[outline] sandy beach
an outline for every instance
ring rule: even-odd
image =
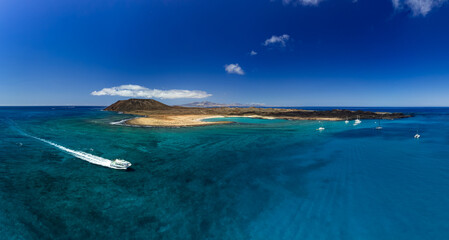
[[[232,115],[228,116],[224,115],[153,115],[151,116],[139,117],[128,120],[125,123],[129,125],[140,126],[168,127],[182,127],[201,126],[212,125],[229,124],[234,122],[232,121],[226,121],[208,122],[203,120],[213,118],[233,118],[242,117],[264,119],[270,119],[301,120],[312,120],[335,121],[339,121],[343,119],[339,118],[310,118],[288,117],[271,117],[256,115]]]
[[[228,124],[233,122],[228,121],[210,122],[206,122],[202,120],[212,118],[219,118],[224,116],[214,115],[155,115],[153,116],[141,117],[128,120],[129,121],[124,122],[129,125],[144,126],[167,127],[177,127],[200,126],[213,125],[224,124]]]
[[[233,122],[231,121],[225,121],[209,122],[203,121],[206,119],[215,118],[219,118],[232,117],[230,118],[239,117],[257,118],[264,119],[274,119],[276,118],[256,115],[235,116],[213,115],[151,115],[153,116],[140,117],[131,119],[125,122],[125,123],[129,125],[142,126],[169,127],[179,127],[200,126],[213,125],[228,124]]]

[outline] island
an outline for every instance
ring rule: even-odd
[[[295,109],[279,108],[249,107],[212,107],[208,108],[196,107],[170,106],[152,99],[130,99],[126,100],[120,100],[105,108],[106,111],[112,111],[140,116],[126,121],[125,123],[129,125],[142,126],[167,127],[182,127],[212,125],[233,123],[229,121],[208,122],[203,120],[211,118],[234,117],[244,117],[268,119],[305,120],[342,121],[343,120],[368,119],[395,119],[411,117],[402,113],[377,112],[365,111],[353,111],[341,109],[328,110],[324,111]]]

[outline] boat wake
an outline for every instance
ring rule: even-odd
[[[91,163],[94,164],[110,168],[117,169],[122,169],[126,170],[127,168],[131,166],[131,165],[132,164],[127,161],[118,159],[114,160],[111,160],[80,151],[73,150],[52,142],[47,140],[29,135],[28,136],[30,137],[38,140],[48,144],[57,148],[73,156]]]
[[[111,167],[112,160],[107,159],[87,153],[80,151],[73,150],[60,145],[44,139],[32,136],[29,137],[31,137],[55,147],[69,154],[78,158],[89,162],[93,164],[100,165],[106,167]]]
[[[115,169],[126,169],[130,166],[132,164],[124,160],[115,159],[117,160],[111,160],[80,151],[73,150],[60,145],[55,143],[48,140],[33,136],[26,133],[16,126],[15,125],[16,130],[23,135],[40,141],[46,143],[59,149],[60,150],[80,159],[84,160],[93,164],[102,166]]]

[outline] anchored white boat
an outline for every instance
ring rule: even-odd
[[[353,125],[355,125],[353,126],[357,125],[361,123],[361,121],[359,117],[358,115],[356,120],[355,120]]]
[[[415,139],[419,139],[420,137],[420,135],[418,131],[417,132],[414,136]]]
[[[381,130],[382,128],[381,123],[380,125],[380,120],[379,118],[378,125],[375,129],[377,130]]]
[[[324,127],[320,127],[316,130],[321,131],[325,130],[325,128]]]

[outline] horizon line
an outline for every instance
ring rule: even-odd
[[[257,106],[249,106],[242,105],[244,106],[234,106],[236,107],[245,107],[266,108],[287,107],[303,107],[307,108],[312,107],[324,107],[355,108],[449,108],[449,104],[448,106],[345,106],[341,105],[341,106],[337,105],[331,106],[333,105],[320,105],[314,106],[310,105],[306,106],[292,106],[294,105],[286,106],[277,105]],[[0,105],[0,107],[106,107],[110,105],[108,105]],[[171,106],[181,106],[179,105],[168,105]],[[208,107],[210,108],[214,108],[216,107]]]

